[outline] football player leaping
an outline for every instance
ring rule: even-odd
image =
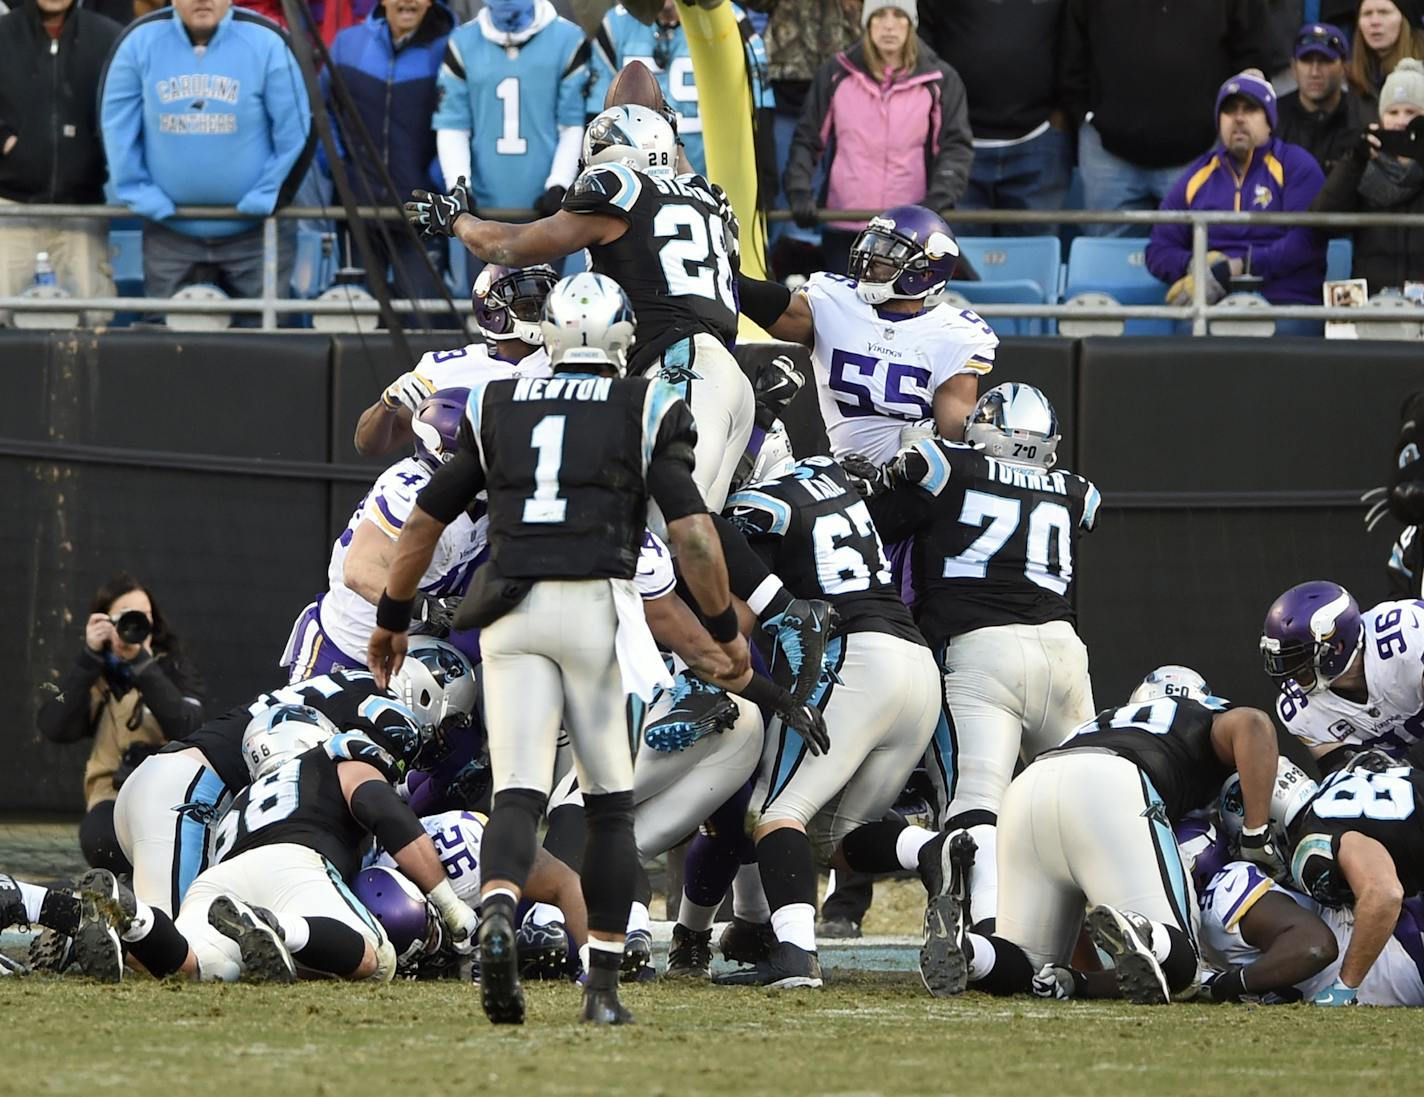
[[[849,277],[834,273],[815,273],[796,294],[777,283],[738,276],[740,310],[776,338],[811,347],[819,400],[834,457],[857,452],[880,464],[890,460],[901,449],[901,432],[907,425],[929,419],[943,438],[962,439],[965,421],[977,398],[978,378],[992,369],[998,338],[974,312],[942,304],[927,309],[927,298],[941,289],[954,272],[960,250],[946,221],[928,209],[910,205],[893,207],[872,220],[856,239],[850,252]]]
[[[1333,582],[1315,581],[1297,585],[1280,596],[1268,610],[1260,644],[1267,674],[1281,687],[1275,710],[1285,728],[1307,746],[1325,773],[1344,764],[1352,755],[1376,748],[1399,761],[1424,737],[1424,608],[1416,601],[1383,602],[1363,613],[1347,590]]]
[[[459,184],[449,196],[417,191],[405,208],[408,219],[426,233],[458,237],[477,257],[502,264],[547,263],[587,247],[594,272],[611,277],[626,291],[638,321],[638,338],[629,355],[629,373],[658,377],[672,385],[692,410],[697,426],[695,481],[713,513],[722,507],[734,471],[751,437],[755,413],[753,389],[727,347],[736,334],[737,318],[730,239],[722,201],[700,175],[675,176],[676,143],[672,128],[657,112],[634,105],[610,107],[588,124],[583,141],[583,170],[554,215],[523,225],[482,220],[472,214],[467,191]]]

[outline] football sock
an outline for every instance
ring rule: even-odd
[[[341,976],[351,975],[359,968],[365,955],[367,942],[362,934],[337,919],[322,917],[309,917],[305,919],[308,929],[308,940],[300,950],[288,944],[294,958],[305,967]]]
[[[592,937],[588,938],[588,988],[592,990],[616,990],[619,980],[623,950],[623,941],[609,941]]]
[[[497,914],[502,914],[508,919],[512,926],[517,925],[516,918],[517,899],[513,892],[503,888],[499,888],[481,895],[480,910],[482,920]]]
[[[771,917],[772,926],[778,941],[789,943],[809,952],[817,951],[815,935],[815,908],[813,904],[794,903],[773,911]]]
[[[810,843],[806,833],[793,827],[782,827],[769,833],[757,843],[758,862],[773,927],[778,939],[789,942],[809,951],[815,951],[814,925],[816,892],[816,875]]]
[[[922,849],[937,837],[937,833],[915,825],[905,825],[895,840],[895,855],[899,869],[915,871],[919,864],[919,855]]]
[[[1196,977],[1198,969],[1197,955],[1187,935],[1175,926],[1152,921],[1152,951],[1161,966],[1171,992],[1175,994],[1187,988]]]
[[[720,901],[715,905],[704,905],[692,902],[685,889],[678,910],[677,923],[694,932],[710,931],[714,925],[716,913],[720,905]]]
[[[965,936],[973,954],[970,963],[970,980],[976,990],[998,995],[1010,995],[1030,992],[1034,971],[1026,954],[1016,945],[1002,938],[994,936],[987,937],[970,933]]]
[[[538,790],[522,788],[503,789],[495,795],[492,810],[481,845],[481,879],[490,881],[505,880],[522,889],[533,863],[538,846],[537,830],[547,803],[547,796]]]
[[[903,820],[896,819],[863,824],[846,834],[841,843],[841,851],[847,863],[855,871],[874,874],[894,872],[901,868],[898,843],[901,835],[908,829]]]
[[[311,929],[307,919],[298,915],[287,913],[274,913],[282,933],[283,939],[290,952],[295,954],[306,947],[310,939]]]
[[[644,902],[635,901],[631,904],[627,924],[627,931],[631,933],[638,930],[651,932],[651,918],[648,906]]]
[[[585,794],[585,809],[588,831],[585,859],[586,870],[581,877],[590,930],[622,936],[626,929],[638,874],[641,870],[633,827],[633,795],[630,790],[594,795]]]
[[[128,951],[157,979],[180,971],[189,953],[189,943],[166,913],[139,902],[139,913],[126,933],[120,936],[128,946]],[[141,929],[141,936],[133,936]]]
[[[734,916],[745,921],[760,924],[770,922],[770,909],[757,864],[753,862],[740,866],[733,884],[733,908]]]

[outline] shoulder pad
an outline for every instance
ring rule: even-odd
[[[919,487],[933,496],[938,496],[949,484],[953,470],[951,458],[942,447],[955,444],[942,442],[936,439],[921,439],[912,445],[907,452],[919,457],[926,464],[926,470],[916,482]],[[973,453],[973,449],[969,447],[968,452]],[[958,447],[963,451],[964,447]]]
[[[847,294],[853,295],[856,283],[854,279],[830,272],[820,271],[811,274],[798,292],[824,299]]]
[[[642,184],[637,172],[622,164],[600,164],[585,169],[577,178],[563,200],[563,208],[575,213],[596,212],[629,212],[641,194]]]
[[[766,490],[758,489],[737,492],[727,500],[725,516],[747,536],[783,536],[789,530],[793,513],[791,506]]]
[[[1204,891],[1201,899],[1203,910],[1213,914],[1225,929],[1232,930],[1259,899],[1275,886],[1271,879],[1253,864],[1238,861],[1227,865],[1212,878]]]
[[[358,708],[358,715],[373,727],[378,728],[395,727],[401,729],[412,727],[419,729],[420,724],[417,715],[406,705],[392,697],[377,695],[372,695],[364,700]]]

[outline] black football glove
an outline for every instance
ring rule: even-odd
[[[427,236],[440,236],[453,237],[455,222],[462,213],[474,214],[475,210],[465,177],[460,176],[450,194],[446,195],[417,190],[412,192],[413,200],[404,204],[405,215],[410,224]]]
[[[1287,879],[1288,873],[1286,862],[1278,849],[1267,825],[1256,829],[1244,828],[1240,840],[1240,854],[1242,859],[1255,865],[1273,879],[1280,881]]]
[[[805,377],[789,356],[779,355],[760,369],[753,385],[756,408],[756,422],[764,430],[769,429],[772,423],[782,412],[805,383]]]
[[[819,226],[818,210],[816,204],[809,196],[791,198],[789,203],[792,215],[792,219],[797,226],[804,229],[813,229]]]
[[[725,242],[728,255],[734,269],[740,269],[740,224],[731,202],[725,191],[720,185],[713,183],[710,186],[712,193],[718,202],[718,215],[722,220],[725,232]]]
[[[870,498],[883,494],[893,489],[895,482],[890,466],[880,466],[865,456],[857,453],[850,453],[840,458],[839,462],[855,490],[863,497]]]
[[[548,217],[559,211],[562,206],[562,202],[566,193],[566,187],[556,185],[548,187],[545,192],[536,199],[533,208],[541,217]]]
[[[832,744],[821,711],[812,705],[795,702],[788,691],[773,707],[773,712],[785,725],[801,734],[812,754],[818,756],[828,752]]]

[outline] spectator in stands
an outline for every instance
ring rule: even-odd
[[[957,74],[916,37],[917,7],[915,0],[870,0],[863,9],[863,40],[822,65],[807,96],[783,183],[795,219],[801,226],[815,225],[820,204],[833,209],[881,209],[912,202],[943,212],[954,208],[966,190],[973,153],[964,86]],[[861,222],[830,222],[822,228],[825,270],[846,271],[850,246],[862,226]],[[819,203],[814,192],[815,171],[824,151],[827,159],[824,198]]]
[[[1277,136],[1285,141],[1305,148],[1312,153],[1328,175],[1336,161],[1357,142],[1362,131],[1374,115],[1373,105],[1358,94],[1347,91],[1345,84],[1345,60],[1348,48],[1344,34],[1336,27],[1326,24],[1307,24],[1301,28],[1295,42],[1292,71],[1299,89],[1279,98]]]
[[[92,737],[93,742],[84,773],[85,816],[80,825],[80,844],[90,866],[130,872],[114,834],[113,805],[120,784],[143,760],[167,742],[188,735],[203,722],[205,689],[202,679],[183,654],[179,640],[149,590],[122,572],[100,588],[94,597],[84,629],[84,643],[73,665],[57,680],[57,692],[42,704],[36,717],[40,732],[53,743],[70,743]]]
[[[744,0],[744,6],[755,12],[768,13],[764,36],[768,58],[768,72],[774,96],[773,127],[778,187],[774,208],[789,209],[786,193],[780,186],[790,159],[792,143],[811,84],[823,65],[861,38],[862,0]],[[786,220],[772,224],[769,237],[773,247],[772,263],[779,277],[792,273],[808,273],[825,265],[813,254],[821,239],[819,227],[804,228]]]
[[[1355,36],[1348,67],[1348,77],[1352,90],[1369,99],[1377,97],[1382,85],[1401,59],[1408,57],[1417,58],[1424,54],[1424,28],[1420,24],[1420,0],[1360,0],[1357,7]]]
[[[1264,0],[1179,0],[1173,3],[1123,3],[1118,0],[1067,0],[1060,67],[1060,99],[1079,129],[1078,156],[1086,208],[1098,210],[1156,209],[1186,165],[1215,141],[1203,109],[1226,77],[1250,67],[1267,69],[1270,59],[1269,23]],[[1089,235],[1118,236],[1145,234],[1131,226],[1099,224],[1086,227]]]
[[[1163,210],[1220,210],[1286,212],[1307,210],[1325,180],[1320,166],[1308,152],[1273,135],[1277,122],[1277,101],[1270,83],[1255,69],[1227,79],[1216,96],[1219,145],[1189,165],[1162,203]],[[1325,268],[1325,244],[1311,228],[1278,225],[1232,224],[1211,226],[1208,235],[1211,268],[1206,300],[1212,304],[1230,292],[1232,279],[1243,274],[1263,279],[1259,291],[1274,304],[1319,304]],[[1153,227],[1145,255],[1150,273],[1168,285],[1167,303],[1184,304],[1192,301],[1190,224],[1160,224]],[[1277,321],[1277,333],[1319,334],[1319,325],[1309,321]]]
[[[299,0],[299,3],[309,3],[312,24],[317,30],[324,44],[330,49],[339,33],[346,28],[357,25],[379,7],[378,0]],[[239,6],[262,15],[279,25],[285,30],[289,29],[282,0],[245,0]]]
[[[283,33],[262,17],[231,7],[230,0],[174,0],[176,4],[130,26],[117,43],[102,90],[103,135],[118,199],[143,218],[143,262],[146,294],[166,298],[185,285],[212,280],[234,297],[258,297],[262,287],[262,225],[254,220],[180,220],[173,217],[175,206],[232,206],[253,217],[267,216],[296,187],[310,153],[311,107],[302,78]],[[279,292],[291,282],[295,234],[283,230],[277,271]]]
[[[549,0],[491,0],[472,22],[456,29],[450,36],[439,78],[438,106],[433,119],[441,169],[447,188],[463,176],[469,180],[474,203],[480,208],[535,209],[541,217],[556,212],[577,171],[584,123],[590,46],[580,28],[557,15]]]
[[[1419,160],[1382,152],[1379,131],[1404,131],[1414,119],[1424,115],[1424,65],[1413,59],[1402,59],[1384,83],[1380,99],[1380,123],[1371,125],[1349,153],[1339,160],[1311,209],[1328,212],[1424,213],[1424,167]],[[1354,229],[1352,277],[1367,279],[1370,294],[1389,289],[1399,289],[1408,281],[1424,281],[1424,229],[1389,226],[1371,226]]]
[[[99,137],[97,97],[101,71],[121,28],[109,19],[74,6],[74,0],[25,0],[0,21],[0,204],[30,203],[103,204],[106,169]],[[108,256],[108,225],[101,219],[4,219],[0,219],[0,296],[20,295],[35,279],[37,253],[47,253],[60,287],[75,296],[111,296],[115,291]],[[102,315],[93,315],[91,322],[103,322]]]
[[[601,112],[609,84],[621,68],[631,60],[641,60],[655,75],[668,103],[679,114],[678,135],[693,171],[707,175],[699,87],[695,84],[691,55],[676,0],[665,0],[652,26],[642,23],[620,3],[607,14],[592,41],[591,75],[586,110],[591,115]],[[768,82],[766,49],[743,9],[733,4],[743,44],[756,119],[757,163],[762,205],[769,206],[779,187],[773,136],[773,96]]]
[[[375,145],[376,160],[365,154],[351,155],[360,145],[357,133],[344,132],[342,154],[359,204],[398,207],[417,189],[441,192],[447,189],[438,175],[435,135],[430,126],[437,102],[437,78],[455,18],[439,0],[383,0],[363,23],[340,31],[331,47],[331,67],[322,72],[322,89],[328,108],[339,114],[333,104],[332,79],[333,70],[350,95],[365,133]],[[368,278],[384,278],[391,265],[398,269],[397,293],[431,300],[441,294],[431,267],[438,272],[447,267],[448,253],[441,240],[421,242],[403,221],[368,225],[368,236],[375,251]],[[388,174],[392,188],[384,183]]]
[[[1059,110],[1054,76],[1059,53],[1064,0],[969,0],[953,4],[925,4],[922,9],[919,36],[962,77],[966,87],[974,153],[968,189],[959,204],[962,209],[1061,209],[1069,186],[1073,159],[1072,139],[1064,112]],[[1053,225],[973,225],[974,234],[1053,234]]]

